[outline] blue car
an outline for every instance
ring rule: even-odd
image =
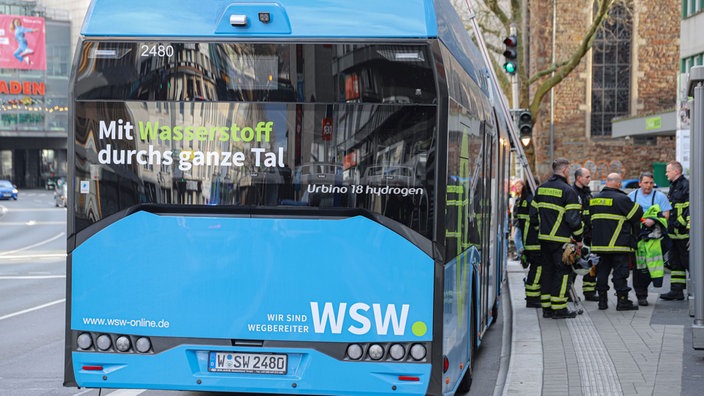
[[[0,199],[5,199],[9,200],[10,199],[17,200],[18,196],[18,190],[10,181],[6,180],[0,180]]]

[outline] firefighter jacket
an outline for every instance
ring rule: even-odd
[[[533,198],[532,194],[528,192],[528,196],[516,203],[516,215],[518,222],[518,227],[522,232],[524,248],[527,251],[540,251],[540,246],[538,238],[538,231],[536,227],[532,227],[529,214],[531,205]]]
[[[533,199],[530,211],[530,225],[538,224],[539,230],[538,237],[541,242],[547,242],[566,243],[573,239],[578,242],[582,240],[583,228],[581,217],[581,207],[577,194],[564,177],[554,174],[548,181],[539,186]]]
[[[592,238],[591,251],[597,253],[623,253],[634,252],[637,245],[637,240],[640,229],[640,222],[644,212],[638,203],[633,202],[622,190],[606,187],[598,195],[590,200],[590,219],[592,227]]]
[[[668,194],[668,198],[673,208],[668,219],[668,233],[671,239],[685,239],[689,238],[688,226],[689,208],[689,181],[683,176],[681,176],[671,183]]]
[[[573,183],[573,187],[579,196],[582,207],[582,220],[584,227],[583,240],[586,245],[591,245],[591,226],[589,218],[590,213],[589,208],[589,202],[592,197],[592,194],[589,186],[585,186],[581,188],[574,184]]]

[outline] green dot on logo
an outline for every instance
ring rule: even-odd
[[[412,331],[414,335],[419,337],[425,335],[427,331],[427,326],[424,322],[418,321],[419,322],[415,322],[412,326]]]

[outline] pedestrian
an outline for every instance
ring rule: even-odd
[[[668,199],[665,194],[655,189],[654,175],[650,172],[641,172],[639,179],[639,188],[629,193],[628,196],[632,201],[640,205],[644,213],[648,211],[652,205],[658,205],[661,212],[657,216],[667,219],[672,208]],[[648,288],[652,280],[648,268],[638,268],[634,265],[633,272],[633,287],[640,306],[647,306]],[[642,228],[651,228],[655,226],[655,220],[648,218],[643,221]]]
[[[589,247],[591,244],[591,227],[589,221],[589,202],[592,197],[592,193],[590,189],[591,175],[590,171],[586,168],[579,168],[574,172],[575,180],[573,187],[579,196],[582,207],[582,219],[584,226],[583,243]],[[598,301],[596,294],[596,277],[588,273],[582,277],[582,292],[586,301]]]
[[[538,231],[537,227],[532,227],[529,214],[533,196],[527,183],[522,183],[522,189],[519,199],[516,203],[515,208],[516,216],[517,220],[516,233],[522,236],[521,244],[524,248],[519,253],[522,265],[529,270],[525,283],[526,307],[531,308],[541,308],[541,290],[542,266],[542,258],[538,236]],[[535,184],[538,185],[540,181],[536,180]]]
[[[576,317],[576,312],[569,310],[567,304],[567,292],[570,286],[569,280],[572,269],[561,261],[565,245],[573,241],[577,243],[577,248],[581,250],[583,227],[581,216],[581,207],[577,194],[568,182],[570,161],[564,158],[557,158],[552,165],[553,175],[544,183],[539,186],[530,207],[530,223],[533,227],[538,226],[538,238],[540,242],[543,259],[541,289],[541,305],[544,318],[564,319]]]
[[[511,225],[511,230],[512,240],[515,250],[514,260],[520,260],[524,249],[523,239],[524,240],[522,228],[519,224],[518,211],[519,206],[522,199],[525,198],[526,190],[526,185],[522,180],[518,179],[513,184],[511,188],[511,199],[510,208],[512,220]]]
[[[617,173],[612,173],[607,176],[605,188],[596,196],[590,200],[590,218],[592,229],[592,239],[591,252],[598,254],[600,258],[597,268],[597,287],[599,301],[598,308],[602,310],[608,309],[608,276],[612,274],[612,280],[617,296],[617,311],[639,309],[628,297],[630,289],[627,284],[631,258],[636,247],[640,226],[640,220],[643,215],[643,210],[637,203],[629,199],[627,195],[620,189],[621,183],[621,176]]]
[[[673,211],[668,219],[668,234],[672,242],[672,246],[669,264],[671,270],[670,291],[659,296],[664,300],[684,300],[684,295],[683,291],[686,283],[686,272],[689,267],[689,230],[688,226],[689,210],[689,181],[683,174],[683,169],[681,163],[677,161],[671,161],[666,167],[666,175],[670,183],[670,188],[668,194],[668,198],[671,204]]]

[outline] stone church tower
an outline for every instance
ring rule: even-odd
[[[641,171],[653,171],[653,163],[675,160],[675,135],[625,138],[611,138],[611,119],[615,117],[630,118],[675,111],[677,100],[677,82],[679,71],[680,0],[617,0],[621,5],[613,8],[602,32],[595,40],[592,50],[586,54],[576,69],[554,88],[553,107],[549,91],[542,101],[533,134],[535,159],[534,173],[543,179],[550,174],[550,158],[564,157],[571,160],[575,167],[581,165],[591,169],[594,181],[603,180],[609,172],[620,172],[624,178],[637,178]],[[596,11],[589,1],[541,0],[528,0],[528,13],[527,56],[530,76],[548,68],[551,63],[554,45],[556,62],[566,61],[579,45]],[[534,96],[538,83],[530,87],[530,96]],[[556,23],[553,42],[553,9]]]

